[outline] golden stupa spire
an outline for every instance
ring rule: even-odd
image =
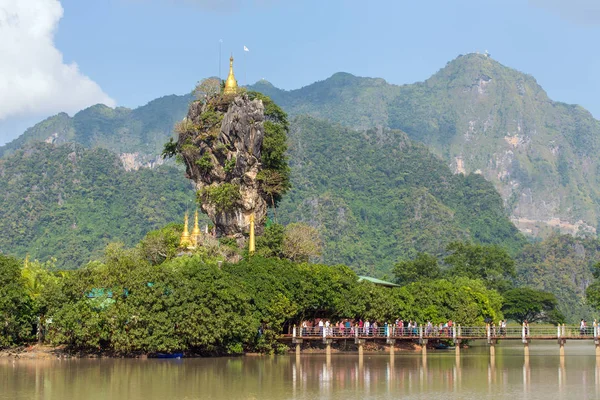
[[[191,245],[190,236],[188,228],[188,216],[187,212],[186,212],[184,220],[184,229],[180,239],[180,247],[185,248],[186,248]]]
[[[199,221],[198,210],[195,211],[194,220],[194,227],[191,234],[191,242],[192,246],[196,247],[199,243],[202,235],[201,231],[199,227]]]
[[[250,216],[250,222],[249,243],[249,255],[253,255],[255,251],[255,216],[253,212]]]
[[[237,82],[234,75],[233,66],[233,56],[231,56],[230,59],[230,65],[229,74],[225,83],[224,94],[235,94],[237,91]]]

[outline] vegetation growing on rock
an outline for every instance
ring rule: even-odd
[[[223,94],[212,89],[208,81],[200,84],[196,92],[201,94],[198,100],[191,103],[186,119],[176,125],[177,142],[171,141],[166,144],[163,153],[165,157],[179,156],[185,166],[187,175],[197,186],[199,204],[215,225],[218,236],[230,236],[239,238],[248,228],[250,216],[254,215],[258,223],[257,230],[261,233],[268,205],[275,208],[281,197],[290,188],[289,168],[287,164],[287,132],[289,128],[286,114],[267,97],[258,93]]]

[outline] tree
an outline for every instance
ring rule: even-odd
[[[0,348],[6,347],[20,343],[31,338],[33,322],[33,316],[31,300],[27,293],[24,280],[21,274],[21,263],[17,259],[0,254]]]
[[[558,304],[557,300],[554,294],[525,287],[507,290],[503,295],[504,301],[502,309],[505,316],[522,324],[526,320],[529,322],[543,322],[558,323],[563,322],[564,317],[556,308]]]
[[[52,301],[49,297],[58,290],[59,279],[59,275],[55,274],[56,268],[56,259],[52,259],[42,263],[36,260],[30,262],[27,257],[24,265],[21,270],[21,274],[26,292],[31,301],[32,311],[32,315],[36,315],[37,323],[36,335],[40,343],[43,339],[46,315],[49,307]]]
[[[302,262],[306,262],[312,257],[317,257],[321,255],[322,249],[322,243],[317,229],[306,224],[302,223],[291,223],[285,229],[283,243],[283,253],[285,257],[293,261]]]
[[[208,78],[204,79],[199,83],[198,83],[193,92],[196,98],[196,99],[200,100],[217,95],[221,92],[221,84],[220,79],[214,77],[212,78]]]
[[[597,262],[592,268],[592,273],[595,280],[586,288],[585,295],[586,300],[590,305],[596,309],[600,309],[600,262]]]
[[[483,245],[470,243],[456,242],[452,242],[447,247],[447,251],[452,252],[443,261],[452,268],[447,273],[452,276],[462,276],[474,279],[482,279],[488,288],[495,289],[502,291],[510,287],[510,279],[515,276],[515,262],[504,248],[496,245]]]
[[[275,198],[279,199],[282,193],[284,193],[289,185],[289,181],[278,171],[273,169],[264,169],[257,176],[257,180],[261,183],[261,187],[265,195],[269,197],[271,202],[271,208],[273,209],[275,220],[277,220],[276,209],[276,203]]]
[[[394,267],[393,272],[396,278],[396,283],[403,285],[422,280],[431,280],[439,278],[441,273],[437,258],[426,253],[418,253],[416,258],[413,260],[403,260],[398,262]]]
[[[176,256],[178,250],[181,233],[183,229],[181,224],[172,223],[161,229],[149,232],[139,245],[141,251],[143,255],[147,260],[155,265],[160,264]]]
[[[256,242],[256,254],[265,257],[283,257],[283,244],[285,228],[283,225],[275,223],[266,227],[263,235],[257,237]]]

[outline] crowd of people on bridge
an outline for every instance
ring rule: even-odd
[[[405,321],[398,319],[394,322],[389,322],[380,323],[376,321],[344,319],[333,323],[327,319],[304,320],[301,325],[301,335],[304,336],[412,336],[420,336],[419,325],[416,321]],[[449,319],[446,323],[433,324],[429,320],[423,326],[425,336],[452,336],[453,321]]]
[[[303,336],[351,337],[356,336],[388,337],[409,336],[417,337],[421,335],[428,337],[452,337],[454,323],[451,319],[444,323],[434,324],[430,321],[421,325],[412,320],[405,321],[400,318],[393,322],[381,322],[359,319],[344,319],[332,322],[328,319],[318,318],[313,320],[306,320],[301,323],[301,330],[296,334]],[[507,320],[503,319],[496,323],[487,319],[486,326],[465,328],[471,330],[476,329],[480,337],[488,334],[493,337],[507,336]],[[580,335],[590,335],[594,333],[588,326],[586,321],[582,318],[579,328]],[[523,335],[530,336],[530,323],[526,320],[522,322]],[[509,335],[519,334],[521,327],[517,328],[513,327]],[[593,327],[597,328],[598,324],[594,319]],[[466,334],[473,334],[472,331]]]

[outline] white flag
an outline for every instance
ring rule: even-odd
[[[249,49],[244,45],[243,49],[244,47],[244,51],[249,52]]]

